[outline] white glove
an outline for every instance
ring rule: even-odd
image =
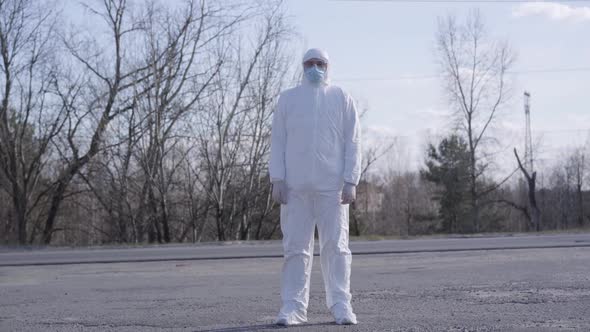
[[[356,186],[353,184],[345,182],[342,190],[341,203],[344,204],[350,204],[354,202],[356,198]]]
[[[283,181],[277,181],[273,183],[272,195],[272,199],[277,203],[280,204],[287,204],[287,187],[285,182]]]

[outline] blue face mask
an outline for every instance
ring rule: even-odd
[[[309,82],[316,84],[324,81],[326,75],[326,71],[325,70],[321,70],[318,66],[315,65],[304,69],[304,73]]]

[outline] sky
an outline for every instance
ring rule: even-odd
[[[290,49],[300,49],[301,57],[307,48],[318,47],[327,50],[331,58],[330,73],[333,83],[342,87],[354,96],[360,108],[369,109],[362,120],[367,146],[394,140],[398,143],[392,153],[381,161],[378,167],[391,165],[400,170],[416,170],[424,166],[425,147],[430,142],[435,142],[450,130],[449,107],[442,88],[442,81],[435,76],[438,72],[435,49],[436,18],[451,14],[463,19],[471,9],[478,8],[492,37],[508,41],[518,57],[513,68],[514,89],[512,101],[501,111],[494,134],[502,139],[502,144],[496,148],[498,167],[497,173],[500,177],[516,167],[512,147],[524,148],[524,127],[525,121],[522,96],[525,89],[531,93],[531,118],[536,164],[540,167],[552,167],[571,149],[586,144],[590,147],[590,1],[539,2],[509,1],[485,2],[358,0],[283,0],[286,13],[295,33]],[[73,21],[86,21],[87,17],[78,6],[71,6],[71,0],[62,0],[65,12]]]
[[[575,146],[583,145],[590,137],[590,1],[556,2],[508,2],[486,3],[419,2],[327,0],[286,0],[287,13],[296,30],[303,51],[310,46],[324,48],[330,54],[332,82],[350,92],[361,106],[366,105],[369,109],[363,120],[366,136],[373,142],[379,138],[399,137],[408,153],[407,168],[415,169],[423,165],[425,145],[449,130],[449,108],[439,79],[433,76],[438,72],[435,49],[436,18],[450,14],[463,18],[471,8],[479,8],[490,34],[495,38],[508,40],[517,55],[514,68],[514,97],[502,111],[498,120],[498,133],[503,139],[503,145],[498,148],[498,158],[507,169],[517,166],[512,151],[512,146],[523,147],[525,121],[522,96],[525,89],[531,93],[531,118],[533,138],[539,165],[551,166],[567,151]]]

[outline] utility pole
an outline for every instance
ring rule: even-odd
[[[526,179],[528,186],[528,209],[520,208],[525,214],[529,222],[529,228],[540,232],[541,212],[536,201],[536,178],[537,174],[533,168],[533,155],[530,118],[530,93],[526,91],[524,93],[524,104],[526,120],[525,137],[525,149],[524,166],[518,154],[516,148],[514,148],[514,153],[521,171]]]
[[[531,133],[530,110],[530,100],[531,94],[525,90],[524,95],[524,107],[526,120],[525,135],[525,157],[524,155],[525,166],[530,175],[534,172],[533,159],[532,135]]]

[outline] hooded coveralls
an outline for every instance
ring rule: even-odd
[[[349,231],[349,206],[341,204],[341,194],[344,182],[358,185],[361,169],[360,123],[353,99],[340,88],[327,83],[313,84],[304,78],[301,85],[285,91],[280,95],[272,123],[270,164],[269,171],[272,182],[285,181],[287,188],[287,204],[281,206],[280,223],[283,236],[284,259],[281,296],[283,306],[280,313],[296,312],[296,321],[305,322],[309,296],[310,275],[312,268],[314,241],[314,229],[317,224],[320,244],[320,258],[328,309],[339,303],[350,306],[350,285],[351,253],[348,247]],[[314,57],[329,62],[325,52],[313,49],[306,53],[303,62]]]

